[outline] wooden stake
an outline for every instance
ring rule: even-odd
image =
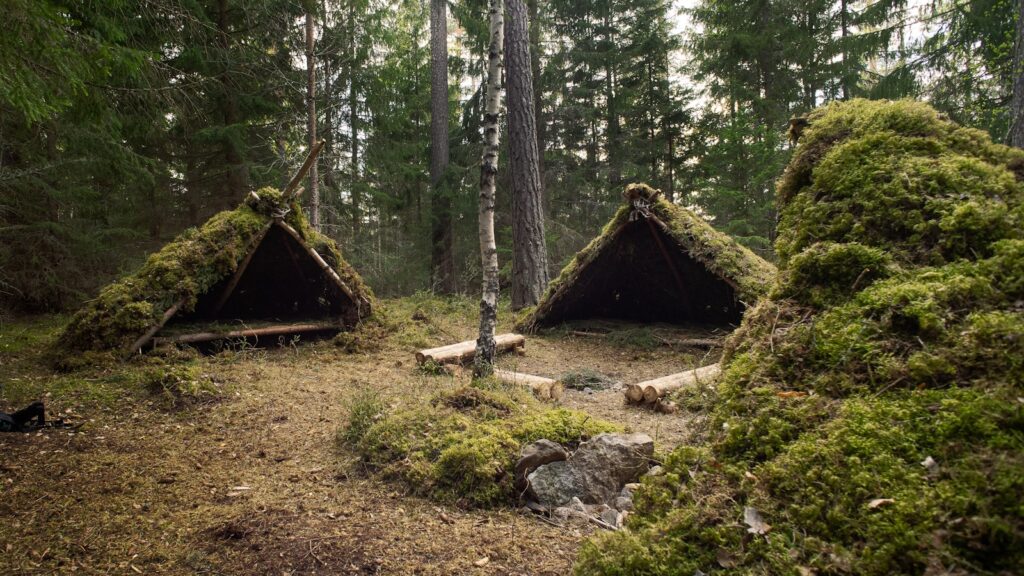
[[[325,140],[321,139],[308,154],[306,159],[301,167],[288,184],[283,192],[283,197],[286,202],[292,198],[293,194],[298,186],[305,177],[307,173],[313,165],[317,156],[325,145]]]

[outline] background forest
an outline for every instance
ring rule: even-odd
[[[339,242],[346,257],[380,295],[478,290],[480,273],[476,215],[487,42],[486,4],[480,0],[448,2],[449,163],[438,185],[431,186],[430,2],[367,0],[3,0],[5,32],[0,38],[0,311],[34,311],[72,307],[183,229],[237,204],[249,190],[286,183],[307,154],[306,16],[313,18],[316,130],[327,142],[318,164],[322,230]],[[553,273],[594,236],[619,204],[624,184],[642,180],[662,189],[670,200],[699,209],[713,224],[769,258],[775,227],[774,186],[791,148],[784,136],[790,118],[830,100],[858,97],[924,99],[962,124],[983,128],[1002,141],[1008,132],[1016,10],[1012,0],[590,0],[533,0],[527,4],[548,251]],[[506,153],[499,160],[497,230],[503,281],[509,273],[511,234]],[[449,280],[436,270],[455,270]]]

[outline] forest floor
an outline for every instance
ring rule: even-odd
[[[138,359],[112,369],[56,374],[42,360],[46,342],[59,331],[63,318],[48,316],[9,321],[0,325],[0,410],[12,410],[37,398],[46,398],[49,414],[84,424],[78,429],[0,435],[0,574],[564,574],[570,571],[578,546],[595,526],[555,527],[514,509],[466,510],[407,495],[402,486],[376,479],[336,437],[355,398],[370,389],[392,406],[424,402],[438,392],[463,384],[458,377],[429,375],[416,368],[413,353],[417,348],[470,339],[475,335],[475,301],[418,296],[384,302],[399,327],[375,353],[347,354],[329,341],[266,349],[242,348],[200,358],[201,369],[220,387],[217,400],[175,411],[139,384],[146,364]],[[579,336],[565,330],[528,338],[525,356],[502,357],[500,366],[555,378],[573,370],[590,370],[627,384],[709,363],[708,351],[668,345],[676,335],[668,328],[624,328],[601,337]],[[666,415],[624,404],[621,388],[589,392],[567,389],[562,404],[652,435],[659,451],[667,451],[685,437],[695,422],[693,414]]]

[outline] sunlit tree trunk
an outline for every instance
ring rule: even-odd
[[[497,252],[494,227],[495,185],[498,163],[499,141],[499,121],[504,40],[503,34],[504,0],[489,0],[490,40],[488,54],[488,74],[485,98],[485,111],[483,123],[484,144],[481,166],[479,209],[479,231],[483,277],[482,285],[483,291],[480,309],[480,327],[474,364],[474,377],[489,376],[493,371],[493,362],[495,354],[495,330],[499,289]]]
[[[317,135],[315,93],[314,33],[313,15],[311,11],[307,11],[305,17],[305,51],[307,75],[307,89],[306,98],[308,142],[310,151],[317,145]],[[318,182],[318,162],[313,162],[309,172],[310,224],[316,230],[320,231],[320,196]]]
[[[430,178],[432,190],[431,264],[432,270],[432,286],[438,291],[446,294],[455,292],[455,282],[451,209],[451,199],[444,183],[449,160],[449,122],[446,0],[431,0],[430,22],[431,66],[431,147]]]
[[[511,305],[514,310],[537,304],[548,280],[548,266],[544,227],[543,194],[540,178],[536,123],[526,6],[523,0],[507,0],[508,18],[505,23],[505,34],[507,42],[506,59],[510,167],[512,194],[513,246]]]

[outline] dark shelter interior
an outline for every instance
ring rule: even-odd
[[[554,298],[543,322],[547,327],[570,321],[597,318],[610,318],[642,323],[660,322],[678,324],[739,325],[744,308],[731,284],[713,273],[691,256],[653,220],[639,218],[624,225],[594,259],[580,271],[575,281],[563,287],[562,293]]]
[[[234,275],[224,278],[199,298],[194,311],[175,319],[179,322],[191,322],[237,320],[254,320],[274,322],[294,322],[306,320],[340,320],[347,325],[354,323],[358,318],[357,306],[328,276],[314,259],[299,242],[279,226],[271,226],[253,254],[251,259],[226,300],[223,296]]]

